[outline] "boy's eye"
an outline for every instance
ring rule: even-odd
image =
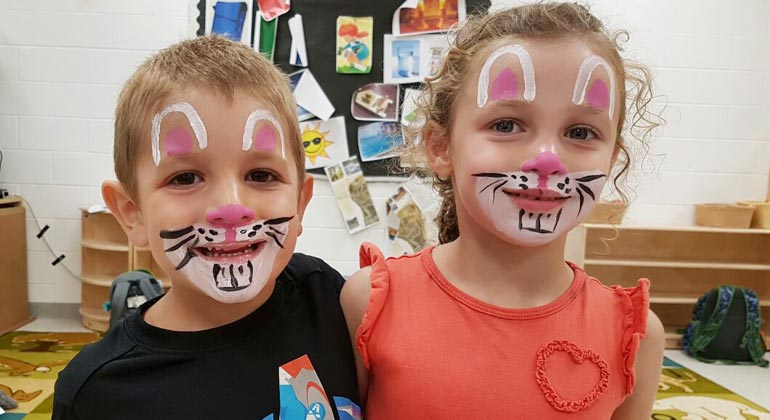
[[[169,183],[173,185],[182,186],[187,186],[192,185],[198,182],[202,181],[202,178],[198,175],[192,172],[181,173],[176,175],[171,179]]]
[[[276,180],[276,176],[272,172],[265,170],[256,170],[251,172],[247,176],[247,181],[255,182],[260,183],[264,183],[271,182]]]
[[[567,137],[574,139],[581,140],[590,140],[598,138],[596,131],[590,128],[586,127],[575,127],[570,129],[569,129],[567,133]]]
[[[504,120],[498,121],[493,124],[493,128],[496,132],[509,134],[512,133],[517,133],[522,131],[520,125],[516,121],[508,119],[509,120]]]

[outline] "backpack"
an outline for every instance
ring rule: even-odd
[[[145,270],[136,270],[119,275],[113,282],[110,291],[110,300],[104,304],[104,309],[110,312],[109,330],[113,328],[126,316],[132,313],[145,302],[155,298],[163,294],[164,292],[158,280],[153,277],[151,273]]]
[[[705,362],[714,362],[718,361],[730,364],[752,364],[767,367],[769,362],[763,358],[766,348],[760,329],[762,320],[758,296],[750,289],[727,285],[723,285],[709,291],[696,302],[691,321],[683,333],[682,343],[685,351],[696,359]]]

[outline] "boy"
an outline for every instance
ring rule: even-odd
[[[338,297],[343,281],[339,274],[319,259],[293,253],[304,211],[312,195],[313,179],[304,173],[304,159],[294,102],[286,79],[273,65],[246,46],[218,37],[203,37],[176,44],[147,60],[126,83],[117,103],[115,126],[115,168],[119,182],[105,181],[101,187],[105,201],[135,246],[148,247],[172,284],[167,294],[142,306],[99,342],[84,349],[60,375],[55,388],[54,419],[360,419],[352,351]]]

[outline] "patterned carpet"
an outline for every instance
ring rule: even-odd
[[[19,403],[19,407],[0,415],[0,420],[51,420],[54,383],[58,374],[83,346],[99,339],[99,333],[60,333],[12,332],[0,337],[0,390],[13,398]],[[770,420],[770,411],[761,407],[684,367],[666,359],[664,365],[652,419],[659,420]]]

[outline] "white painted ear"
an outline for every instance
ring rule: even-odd
[[[442,178],[448,178],[452,173],[452,163],[451,156],[449,152],[449,136],[446,129],[434,121],[429,121],[426,126],[423,132],[423,140],[425,147],[427,162],[432,171],[438,176]]]
[[[130,196],[121,183],[107,180],[102,183],[102,193],[105,203],[117,220],[133,245],[139,247],[147,247],[149,243],[148,239],[148,235],[140,213],[139,207]]]

